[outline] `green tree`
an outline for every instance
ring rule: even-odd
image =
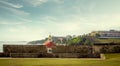
[[[93,42],[89,40],[86,40],[84,43],[84,45],[93,45]]]
[[[83,40],[82,38],[78,36],[78,37],[73,38],[70,40],[68,40],[67,44],[70,45],[76,45],[80,44]]]
[[[70,45],[93,45],[93,41],[92,41],[91,37],[83,36],[85,37],[78,36],[73,38],[72,39],[67,41],[67,44]]]

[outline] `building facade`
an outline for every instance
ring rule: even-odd
[[[90,33],[90,36],[98,36],[98,38],[120,38],[120,31],[112,30],[108,31],[94,31]]]

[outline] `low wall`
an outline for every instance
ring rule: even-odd
[[[95,52],[106,53],[120,53],[120,45],[94,45],[93,48]]]
[[[5,45],[3,46],[4,54],[5,56],[16,57],[28,58],[26,57],[30,58],[28,57],[33,58],[87,58],[91,57],[96,58],[100,56],[100,53],[120,53],[120,45],[98,45],[88,46],[84,45],[74,46],[57,46],[52,49],[52,53],[50,54],[47,53],[47,50],[45,46],[43,45]],[[3,55],[2,53],[1,55]]]
[[[46,53],[47,51],[46,47],[43,45],[3,45],[3,52],[6,53]]]
[[[86,46],[83,45],[79,46],[57,46],[54,48],[53,49],[53,53],[86,53],[87,54],[92,52],[90,51],[92,51],[90,46]]]

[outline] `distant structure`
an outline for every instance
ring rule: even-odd
[[[68,39],[66,37],[58,36],[53,36],[51,37],[53,42],[57,44],[55,45],[66,45],[65,41]]]
[[[91,36],[97,36],[99,38],[120,38],[120,31],[112,30],[108,31],[94,31],[89,34]]]
[[[43,44],[45,45],[47,49],[47,53],[52,53],[52,49],[55,45],[55,44],[52,39],[52,37],[53,36],[49,35],[48,40]]]

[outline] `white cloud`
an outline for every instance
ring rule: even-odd
[[[20,25],[24,23],[21,22],[10,22],[6,21],[2,21],[1,20],[0,25]]]
[[[80,35],[81,34],[88,33],[94,30],[105,30],[116,29],[117,27],[117,31],[119,29],[120,31],[120,18],[119,20],[120,14],[110,14],[112,15],[108,14],[101,14],[97,15],[93,14],[94,15],[88,15],[84,16],[84,17],[78,14],[74,14],[76,15],[68,15],[68,18],[66,15],[66,18],[62,20],[59,20],[59,18],[50,16],[49,15],[49,19],[47,15],[47,18],[43,20],[44,24],[45,24],[44,28],[46,31],[47,32],[52,32],[58,35],[58,34],[61,35],[68,35],[64,33],[66,33],[70,34],[68,33]],[[55,20],[52,20],[53,19]]]
[[[5,4],[0,6],[1,7],[8,10],[8,11],[12,11],[11,12],[16,14],[17,15],[25,15],[23,16],[28,15],[31,13],[29,13],[19,9],[20,8],[24,7],[22,6],[24,5],[10,3],[11,2],[1,1],[0,2],[0,3]],[[6,5],[7,5],[7,6],[6,7]]]
[[[30,30],[28,29],[30,28],[25,27],[27,26],[19,25],[21,26],[16,26],[10,27],[9,26],[8,31],[13,32],[17,33],[15,32],[19,33],[22,33]]]
[[[94,16],[89,17],[88,21],[92,22],[90,23],[98,24],[104,26],[104,29],[106,25],[106,27],[119,26],[120,26],[120,21],[119,17],[120,19],[120,14],[102,14],[100,15],[96,15],[98,16],[92,15]]]
[[[59,24],[59,29],[63,31],[69,32],[73,31],[76,31],[80,29],[80,23],[78,22],[69,22],[65,23]]]
[[[0,22],[0,25],[6,25],[10,23],[7,22]]]
[[[30,14],[30,13],[20,10],[8,7],[4,6],[0,6],[1,7],[6,9],[12,12],[13,13],[17,14],[18,15],[25,15],[23,16],[28,15]]]
[[[26,0],[28,3],[34,6],[37,6],[42,5],[42,4],[47,2],[49,0]]]
[[[9,30],[7,31],[14,32],[19,32],[21,30],[14,28],[9,28]]]
[[[41,27],[47,31],[45,32],[52,32],[57,34],[58,32],[58,34],[62,35],[68,32],[68,33],[71,32],[75,32],[79,30],[80,30],[80,25],[81,23],[80,22],[76,20],[76,21],[73,19],[68,19],[59,21],[59,18],[58,18],[52,16],[48,16],[41,18],[42,20],[43,23],[44,21],[44,26]],[[62,34],[60,34],[60,33],[61,33]]]
[[[17,18],[26,23],[28,23],[32,22],[32,20],[20,17]],[[16,17],[17,17],[17,16],[16,15]]]
[[[9,33],[6,35],[9,35],[9,38],[12,38],[9,40],[35,40],[44,39],[45,37],[44,33],[45,34],[46,33],[44,29],[40,28],[39,29],[34,27],[34,28],[30,26],[26,26],[20,25],[22,26],[16,26],[10,27],[6,29]]]
[[[56,23],[57,19],[57,18],[50,16],[46,16],[44,17],[43,17],[39,20],[42,20],[44,22],[48,22],[53,23],[51,22]]]
[[[55,2],[60,4],[64,3],[64,0],[52,0]]]
[[[23,6],[23,5],[10,3],[11,2],[1,1],[0,2],[6,5],[10,6],[14,8],[22,8]]]
[[[26,0],[28,3],[36,7],[37,6],[39,6],[49,1],[61,4],[62,3],[64,3],[64,0]]]

